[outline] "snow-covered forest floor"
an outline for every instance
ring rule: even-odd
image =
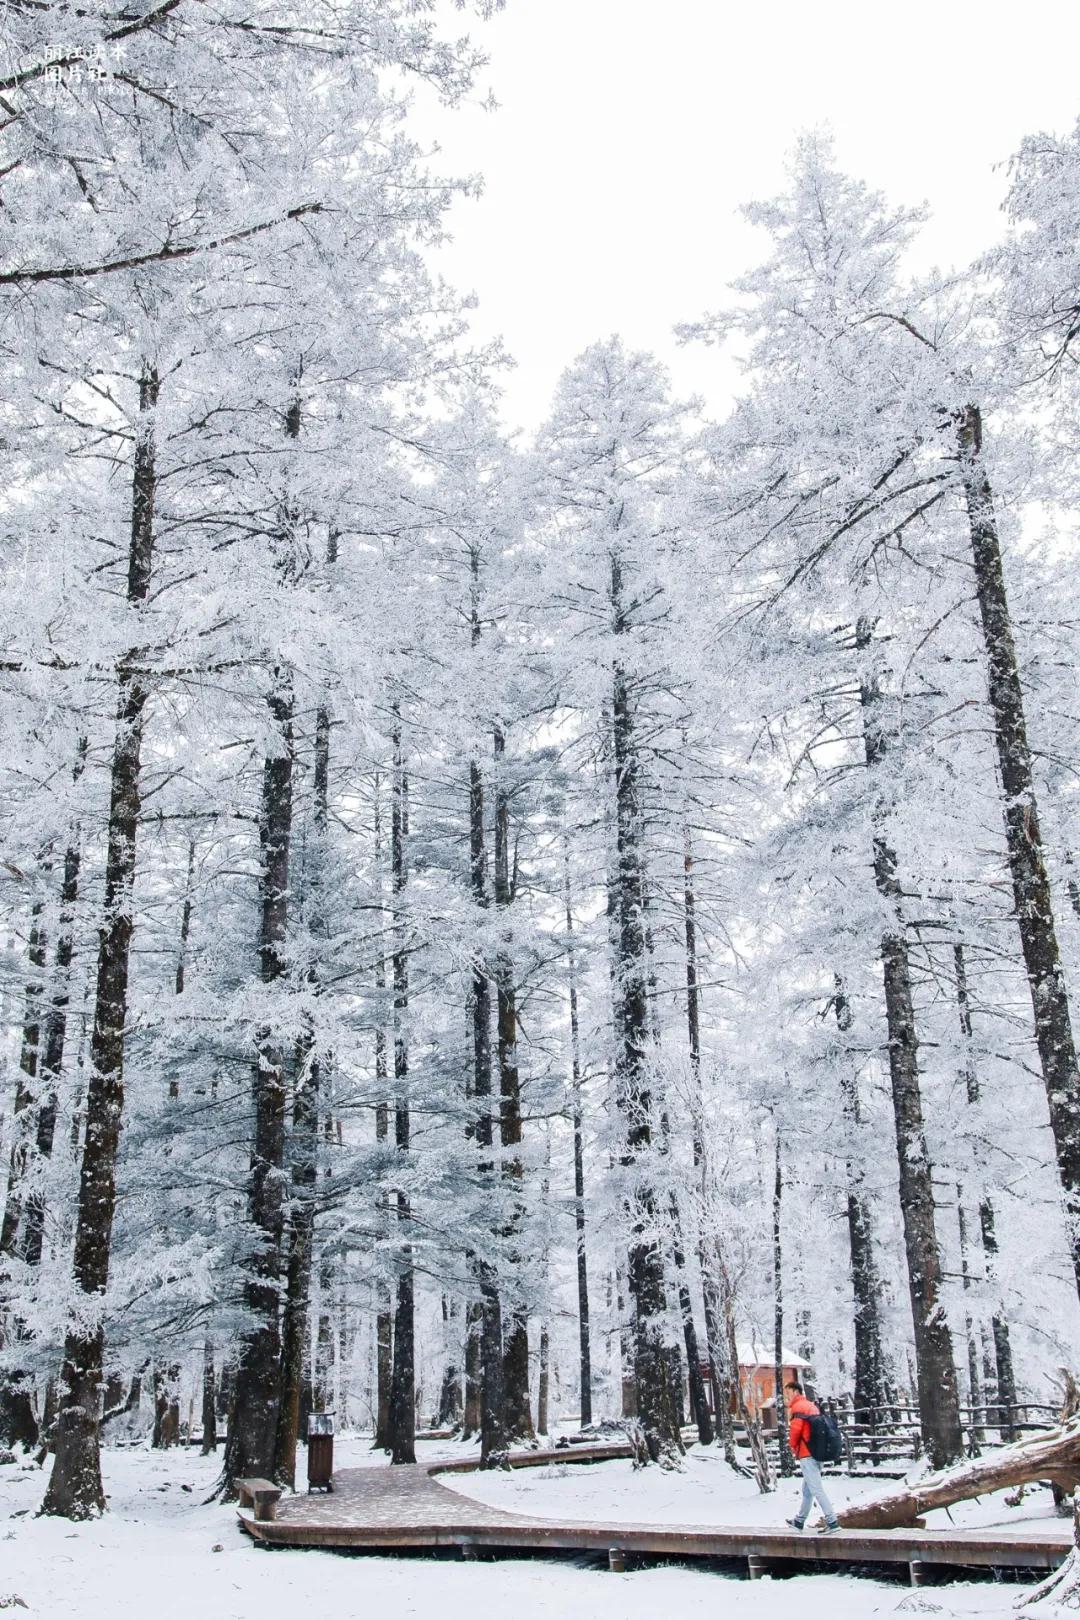
[[[455,1490],[496,1507],[546,1518],[661,1524],[781,1525],[796,1509],[801,1495],[801,1479],[782,1480],[776,1492],[763,1497],[752,1480],[734,1475],[718,1453],[690,1451],[682,1473],[653,1469],[635,1470],[629,1460],[583,1466],[558,1464],[510,1473],[492,1472],[461,1475],[445,1481]],[[968,1526],[1014,1528],[1047,1522],[1057,1524],[1049,1488],[1036,1487],[1027,1492],[1018,1508],[1006,1507],[1001,1493],[926,1514],[927,1528],[944,1529]],[[888,1487],[882,1480],[826,1476],[826,1489],[838,1510],[849,1501],[879,1493]]]
[[[689,1620],[714,1616],[726,1600],[716,1583],[729,1577],[688,1566],[656,1567],[615,1575],[580,1560],[513,1560],[474,1564],[424,1557],[398,1559],[257,1548],[238,1530],[235,1507],[204,1503],[218,1472],[218,1460],[182,1450],[163,1452],[132,1448],[102,1454],[110,1512],[101,1521],[76,1525],[62,1519],[35,1519],[45,1478],[32,1464],[0,1467],[0,1602],[17,1594],[32,1614],[55,1620],[115,1620],[121,1614],[153,1616],[155,1620],[282,1620],[316,1609],[322,1620],[349,1620],[363,1612],[389,1620],[427,1613],[454,1620],[488,1611],[493,1598],[512,1605],[515,1620],[653,1620],[664,1610]],[[454,1476],[451,1488],[492,1503],[541,1516],[691,1523],[779,1523],[792,1510],[794,1483],[763,1499],[750,1481],[734,1479],[719,1458],[690,1454],[684,1474],[635,1473],[628,1462],[522,1471],[511,1475]],[[1016,1586],[957,1582],[916,1595],[893,1583],[851,1576],[813,1575],[782,1581],[738,1582],[737,1599],[744,1620],[785,1620],[792,1613],[835,1620],[922,1610],[950,1615],[1007,1616],[1016,1598]],[[955,1522],[1013,1523],[1047,1516],[1050,1495],[1037,1490],[1016,1510],[995,1499],[954,1510]],[[366,1438],[344,1439],[337,1446],[338,1467],[379,1464]],[[870,1481],[837,1482],[837,1502],[872,1489]],[[462,1453],[459,1445],[425,1445],[421,1460]]]

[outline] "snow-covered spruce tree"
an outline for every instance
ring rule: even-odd
[[[682,1449],[667,1345],[668,1285],[665,1272],[662,1184],[659,1163],[661,1105],[655,1095],[648,995],[647,876],[643,821],[642,694],[657,677],[656,661],[662,660],[663,572],[676,524],[672,486],[682,449],[683,408],[670,402],[660,368],[646,356],[627,353],[616,339],[590,348],[564,376],[537,449],[543,465],[543,507],[550,525],[551,566],[562,574],[554,603],[575,624],[573,698],[593,726],[608,731],[614,843],[609,890],[613,953],[614,1096],[624,1136],[619,1150],[624,1181],[628,1293],[631,1306],[637,1412],[650,1459],[671,1467]]]
[[[244,34],[240,74],[214,47],[236,19],[216,16],[209,29],[181,15],[166,24],[164,13],[102,33],[97,12],[82,14],[74,44],[56,62],[37,48],[54,8],[15,31],[20,65],[5,87],[21,103],[4,136],[17,148],[11,204],[22,228],[3,280],[20,288],[95,282],[109,276],[119,298],[137,276],[142,288],[175,295],[189,260],[274,234],[271,227],[322,206],[308,201],[281,209],[294,185],[315,183],[310,163],[312,128],[282,149],[281,120],[303,104],[326,58],[307,33],[297,51],[282,20]],[[82,1293],[99,1300],[107,1280],[121,1095],[123,1013],[130,942],[130,908],[139,808],[139,748],[148,692],[137,669],[125,664],[121,669],[117,751],[113,776],[113,842],[106,894],[117,926],[103,937],[84,1174],[86,1217],[80,1224],[75,1263]],[[342,93],[378,99],[373,72],[396,63],[423,73],[453,97],[467,84],[476,60],[470,50],[446,51],[428,28],[397,14],[383,17],[374,45],[366,6],[333,19],[344,48],[336,56]],[[57,1466],[48,1509],[79,1515],[102,1507],[95,1461],[100,1358],[99,1329],[79,1329],[79,1344],[70,1339],[67,1378],[69,1399],[60,1416]],[[163,380],[161,346],[147,341],[137,372],[138,414],[132,470],[132,538],[128,596],[135,608],[146,600],[151,575],[157,450],[155,426]],[[77,167],[51,162],[86,127],[102,174],[140,173],[141,194],[129,184],[88,185]],[[186,150],[157,142],[170,117],[172,101],[155,93],[157,81],[177,84],[199,109],[186,128]],[[75,180],[84,188],[79,211],[92,226],[87,256],[80,260],[59,235],[74,212],[60,207],[60,190]],[[98,43],[110,47],[122,41],[127,56],[123,70],[97,79],[78,64]],[[239,146],[225,138],[240,105],[250,106],[249,135]],[[61,97],[49,76],[50,67],[73,71],[80,89]],[[187,215],[191,234],[180,241],[156,221]],[[157,336],[158,312],[150,310],[146,325]],[[33,244],[34,263],[19,249],[21,240]]]
[[[753,364],[798,355],[805,368],[797,388],[842,454],[829,466],[817,427],[801,437],[816,449],[806,485],[775,490],[790,520],[804,521],[810,504],[825,503],[831,514],[778,589],[798,578],[836,545],[871,564],[890,547],[905,548],[931,513],[935,522],[961,509],[967,536],[1002,797],[1003,822],[1018,928],[1032,999],[1035,1032],[1079,1288],[1080,1268],[1075,1203],[1080,1185],[1080,1078],[1038,812],[1020,669],[1005,585],[1000,534],[1000,510],[990,481],[976,373],[988,391],[992,384],[972,320],[969,298],[952,288],[905,289],[899,263],[916,218],[887,215],[880,203],[835,173],[821,143],[810,139],[801,147],[794,198],[749,213],[772,230],[777,246],[775,261],[740,284],[754,304],[736,323],[758,337]],[[811,324],[810,311],[820,310],[825,324]]]
[[[907,216],[888,216],[879,200],[836,173],[820,143],[808,139],[798,150],[790,196],[749,212],[773,234],[773,257],[739,284],[748,305],[731,319],[754,340],[750,364],[760,381],[723,431],[732,456],[749,447],[745,495],[737,496],[730,517],[746,537],[760,573],[762,605],[794,591],[817,566],[835,572],[835,552],[845,545],[855,577],[939,499],[947,474],[917,465],[919,445],[935,425],[934,371],[921,379],[917,355],[913,385],[924,382],[924,402],[897,393],[878,352],[877,326],[863,314],[890,298],[898,259],[913,225]],[[938,1465],[960,1454],[961,1438],[952,1343],[941,1297],[942,1263],[922,1113],[910,961],[895,852],[887,826],[891,793],[878,783],[870,812],[874,879],[882,901],[881,952],[896,1133],[924,1439]],[[880,715],[880,677],[869,667],[857,677],[865,759],[870,774],[878,774],[889,747]],[[855,612],[854,643],[863,650],[871,645],[873,616]]]

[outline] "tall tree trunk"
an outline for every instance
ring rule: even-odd
[[[393,734],[394,758],[391,841],[391,858],[394,923],[393,988],[394,992],[394,1139],[401,1166],[405,1167],[411,1144],[411,1122],[407,1087],[409,1071],[407,1022],[409,1003],[407,932],[402,901],[407,884],[406,841],[408,834],[408,785],[403,761],[400,725]],[[389,1421],[392,1463],[415,1463],[415,1369],[414,1276],[411,1244],[408,1238],[411,1208],[408,1192],[397,1190],[397,1220],[402,1237],[398,1245]]]
[[[993,1304],[992,1329],[995,1357],[999,1428],[1003,1439],[1008,1442],[1014,1438],[1014,1425],[1017,1396],[1009,1327],[999,1294]],[[980,1101],[980,1083],[974,1057],[974,1040],[964,947],[957,942],[954,946],[954,963],[959,1021],[966,1048],[964,1075],[967,1100],[971,1108],[977,1108]],[[992,1200],[984,1188],[979,1199],[979,1231],[982,1243],[987,1283],[993,1288],[997,1284],[996,1259],[998,1248],[996,1233],[996,1216]]]
[[[294,1487],[306,1357],[315,1222],[322,1059],[316,1045],[313,1018],[308,1014],[296,1054],[292,1143],[292,1196],[286,1245],[286,1281],[282,1322],[281,1396],[275,1451],[275,1478]],[[330,712],[324,702],[316,710],[311,855],[308,882],[308,930],[314,946],[325,949],[328,932],[326,909],[327,847],[329,828],[329,768]],[[312,995],[318,994],[321,961],[312,961],[307,976]]]
[[[520,1148],[522,1140],[521,1095],[517,1040],[517,1011],[514,963],[509,944],[504,942],[495,962],[497,1036],[500,1086],[500,1139],[503,1150]],[[531,1413],[527,1313],[520,1305],[509,1312],[504,1328],[503,1359],[503,1391],[504,1423],[507,1441],[532,1440],[535,1436]],[[509,797],[502,769],[505,752],[504,734],[498,726],[493,733],[496,770],[494,891],[496,906],[508,922],[514,891],[510,851]],[[521,1155],[513,1151],[503,1157],[502,1173],[509,1186],[512,1203],[511,1225],[506,1235],[511,1243],[509,1261],[519,1271],[523,1260],[513,1243],[523,1217],[521,1188],[523,1172]]]
[[[20,1251],[25,1227],[23,1215],[27,1178],[33,1175],[32,1146],[33,1126],[42,1104],[38,1079],[41,1038],[40,1006],[45,986],[46,939],[43,922],[44,903],[38,900],[32,907],[28,946],[29,974],[25,995],[20,1063],[13,1108],[12,1136],[4,1217],[0,1230],[0,1264],[13,1260]],[[38,1427],[33,1404],[33,1384],[26,1372],[13,1367],[0,1374],[0,1445],[33,1448],[38,1441]],[[25,1328],[7,1300],[0,1318],[0,1349],[24,1337]]]
[[[639,1421],[650,1459],[672,1467],[683,1451],[665,1347],[666,1291],[652,1163],[652,1099],[649,1075],[649,1037],[644,920],[645,895],[639,760],[634,705],[628,674],[617,658],[613,668],[612,723],[616,805],[617,1037],[615,1071],[617,1104],[625,1126],[624,1164],[628,1181],[629,1243],[627,1281],[633,1316],[634,1366]],[[623,603],[622,569],[617,551],[611,553],[611,604],[616,642],[628,629]]]
[[[482,1303],[477,1299],[469,1302],[466,1312],[465,1372],[464,1406],[462,1420],[462,1440],[468,1440],[481,1429],[482,1419]]]
[[[178,1443],[180,1427],[179,1398],[178,1392],[181,1370],[179,1364],[155,1361],[153,1375],[154,1403],[154,1421],[152,1435],[152,1449],[170,1449]],[[177,960],[174,978],[174,994],[183,995],[193,904],[193,885],[196,847],[195,840],[191,838],[189,845]],[[175,1102],[180,1096],[179,1078],[174,1073],[168,1083],[168,1097]],[[167,1144],[164,1151],[167,1160],[171,1155],[171,1149]]]
[[[774,1365],[775,1401],[780,1475],[787,1477],[794,1473],[794,1462],[787,1436],[784,1391],[784,1361],[783,1350],[784,1318],[782,1226],[783,1180],[782,1141],[778,1127],[775,1134],[775,1155],[772,1215],[774,1305]]]
[[[459,1356],[458,1324],[460,1319],[460,1309],[456,1299],[443,1294],[441,1302],[444,1342],[444,1370],[440,1388],[439,1402],[436,1420],[438,1427],[455,1427],[460,1423],[462,1412],[462,1374]]]
[[[494,1467],[504,1456],[507,1448],[503,1386],[504,1352],[502,1307],[495,1265],[488,1256],[470,1256],[480,1296],[469,1308],[467,1318],[465,1435],[473,1434],[478,1426],[481,1434],[481,1464]],[[470,1128],[479,1150],[477,1172],[482,1184],[491,1184],[494,1174],[493,1070],[491,1040],[491,985],[485,962],[479,955],[474,963],[472,985],[472,1087],[477,1106],[475,1118]],[[479,761],[470,761],[470,884],[473,901],[481,915],[489,906],[483,779]],[[469,552],[471,583],[471,645],[475,651],[481,639],[480,549],[474,545]]]
[[[319,1061],[309,1032],[298,1044],[292,1129],[292,1199],[285,1242],[285,1287],[282,1305],[280,1391],[273,1477],[294,1488],[303,1391],[312,1255],[318,1121]]]
[[[332,1310],[335,1270],[333,1256],[323,1253],[319,1269],[319,1305],[317,1319],[312,1395],[313,1411],[328,1412],[334,1405],[334,1330]]]
[[[65,857],[52,988],[45,1027],[44,1047],[40,1064],[40,1095],[36,1131],[36,1150],[40,1163],[49,1160],[52,1154],[57,1114],[57,1093],[65,1052],[72,961],[74,957],[75,908],[78,899],[81,862],[81,843],[78,823],[72,829]],[[38,1267],[43,1255],[46,1206],[43,1188],[33,1187],[27,1199],[21,1243],[21,1256],[28,1267]],[[73,778],[77,783],[85,766],[87,740],[84,736],[78,743]]]
[[[281,1026],[258,1032],[253,1077],[254,1127],[249,1192],[249,1218],[258,1242],[244,1278],[243,1298],[253,1325],[242,1342],[235,1378],[233,1403],[221,1483],[226,1494],[233,1495],[238,1477],[274,1477],[281,1403],[282,1341],[281,1301],[285,1220],[284,1173],[286,1155],[289,1046]],[[282,661],[274,669],[268,703],[274,746],[264,761],[260,821],[260,976],[264,985],[276,984],[287,972],[285,952],[290,912],[289,878],[295,791],[294,760],[295,691],[292,669]],[[296,579],[300,514],[286,500],[281,507],[275,558],[282,583]],[[300,369],[298,365],[285,418],[285,439],[297,442],[301,431]]]
[[[958,1390],[951,1335],[942,1301],[942,1266],[936,1226],[932,1171],[924,1129],[910,965],[896,855],[883,833],[884,814],[880,802],[874,809],[873,867],[878,891],[886,905],[888,918],[881,941],[891,1084],[899,1168],[899,1187],[913,1322],[921,1426],[924,1443],[933,1468],[941,1468],[960,1457],[963,1449]],[[868,771],[879,770],[887,751],[887,738],[880,711],[881,695],[879,680],[867,665],[860,674],[865,754]],[[861,619],[856,632],[856,648],[865,654],[872,641],[872,625]]]
[[[580,1422],[582,1427],[592,1424],[592,1385],[584,1172],[583,1096],[577,975],[568,844],[564,843],[564,899],[567,940],[567,962],[571,1042],[574,1179],[579,1356]]]
[[[964,1319],[969,1403],[971,1408],[970,1449],[976,1450],[984,1437],[981,1430],[979,1411],[984,1401],[979,1366],[979,1345],[971,1310],[969,1295],[972,1287],[970,1238],[962,1183],[957,1183],[956,1191],[961,1274],[965,1313]]]
[[[265,1027],[257,1036],[257,1054],[253,1072],[254,1130],[247,1213],[258,1240],[244,1279],[243,1299],[253,1323],[242,1341],[235,1377],[233,1406],[224,1461],[223,1487],[231,1497],[237,1478],[273,1476],[280,1402],[281,1344],[280,1303],[284,1217],[283,1193],[288,1085],[286,1048],[280,1033]],[[275,983],[285,972],[284,946],[287,937],[293,797],[293,687],[290,671],[277,667],[268,703],[279,749],[264,762],[260,824],[260,976],[265,986]]]
[[[47,944],[44,923],[44,901],[38,900],[32,906],[28,942],[29,972],[25,991],[20,1060],[13,1110],[13,1125],[6,1200],[0,1232],[0,1256],[7,1258],[17,1254],[26,1180],[31,1164],[31,1146],[41,1041],[41,1007],[45,986],[44,979],[47,955]]]
[[[699,1442],[704,1445],[712,1443],[713,1432],[706,1394],[686,1267],[682,1214],[671,1170],[671,1126],[667,1099],[664,1095],[660,1110],[661,1149],[668,1180],[668,1211],[671,1239],[671,1258],[687,1365],[686,1385],[689,1396],[692,1421],[697,1425]],[[658,1064],[662,1063],[662,1035],[659,1017],[654,945],[651,924],[645,928],[646,955],[648,962],[648,990],[653,1041]],[[681,1362],[677,1346],[669,1346],[669,1384],[675,1398],[677,1421],[681,1432],[684,1421]],[[646,912],[651,903],[646,889]]]
[[[1004,826],[1017,920],[1032,1001],[1036,1038],[1065,1205],[1067,1234],[1077,1286],[1080,1293],[1080,1080],[1068,998],[1056,930],[1053,901],[1041,837],[1019,667],[1006,592],[993,495],[982,457],[982,421],[979,409],[972,404],[958,414],[957,427],[960,472],[968,514],[976,587],[985,644],[989,700],[993,718],[1003,797]]]
[[[201,1452],[203,1456],[216,1452],[218,1442],[217,1427],[217,1398],[215,1364],[215,1348],[212,1340],[208,1337],[204,1343],[201,1416],[202,1424],[202,1437]]]
[[[391,1448],[390,1397],[393,1362],[393,1311],[389,1288],[380,1280],[376,1284],[378,1303],[376,1322],[376,1390],[374,1448],[388,1452]],[[385,958],[381,946],[375,964],[375,980],[379,1009],[374,1039],[374,1055],[376,1090],[375,1130],[377,1142],[386,1142],[389,1134],[389,1071],[387,1041],[383,1007],[387,985]],[[379,874],[380,914],[382,918],[382,833],[379,772],[376,772],[374,786],[374,823],[376,868]],[[379,1225],[385,1232],[389,1208],[388,1194],[380,1194],[378,1198]]]
[[[149,688],[137,672],[135,651],[119,662],[115,744],[112,758],[103,922],[99,940],[94,1018],[85,1104],[85,1124],[74,1242],[74,1280],[80,1301],[66,1336],[55,1427],[55,1461],[41,1512],[80,1520],[98,1515],[106,1508],[100,1473],[100,1421],[103,1386],[104,1308],[116,1198],[116,1169],[123,1104],[124,1031],[126,1027],[138,818],[141,810],[141,750]],[[127,602],[136,611],[146,602],[151,577],[157,480],[154,418],[160,387],[157,370],[143,362],[135,439]]]
[[[181,1369],[178,1364],[155,1362],[153,1377],[154,1399],[154,1422],[152,1436],[152,1449],[170,1449],[179,1443],[179,1394],[178,1389]]]
[[[702,1283],[703,1317],[716,1433],[722,1437],[726,1461],[735,1463],[733,1423],[731,1414],[732,1394],[720,1307],[720,1292],[715,1275],[715,1264],[705,1233],[706,1200],[710,1178],[704,1139],[704,1102],[701,1071],[700,996],[697,948],[697,930],[694,851],[689,820],[684,814],[683,831],[683,931],[684,935],[688,1048],[691,1068],[691,1093],[690,1100],[693,1161],[698,1178],[697,1254]]]
[[[886,1395],[881,1327],[881,1287],[875,1255],[871,1210],[866,1192],[863,1153],[857,1137],[862,1123],[857,1072],[845,1053],[841,1055],[840,1084],[846,1143],[847,1221],[854,1309],[854,1407],[860,1415],[855,1421],[872,1424],[879,1422]],[[833,1005],[838,1032],[845,1035],[853,1025],[853,1013],[842,978],[836,973]]]
[[[547,1435],[549,1431],[550,1357],[550,1341],[547,1322],[541,1324],[539,1343],[538,1389],[537,1400],[537,1428],[540,1435]]]

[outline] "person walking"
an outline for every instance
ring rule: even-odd
[[[802,1499],[796,1516],[785,1521],[794,1528],[802,1532],[814,1499],[818,1503],[825,1520],[822,1533],[830,1533],[840,1529],[835,1512],[823,1486],[819,1463],[811,1454],[810,1439],[811,1431],[810,1418],[820,1416],[820,1410],[804,1393],[801,1385],[796,1379],[785,1382],[784,1389],[790,1421],[789,1442],[792,1455],[797,1459],[802,1475],[803,1484]]]

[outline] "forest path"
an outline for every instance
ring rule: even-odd
[[[455,1547],[467,1558],[482,1550],[504,1553],[589,1552],[615,1557],[728,1559],[746,1561],[751,1577],[766,1573],[770,1561],[801,1564],[810,1569],[824,1565],[907,1565],[912,1584],[919,1584],[929,1566],[1051,1570],[1066,1556],[1072,1543],[1071,1526],[926,1530],[846,1531],[826,1537],[775,1526],[670,1525],[555,1520],[507,1511],[463,1496],[434,1479],[440,1463],[347,1469],[335,1473],[333,1493],[290,1496],[281,1502],[274,1522],[257,1522],[247,1513],[239,1514],[242,1529],[263,1544],[406,1552]],[[586,1462],[588,1455],[575,1449],[575,1461]]]

